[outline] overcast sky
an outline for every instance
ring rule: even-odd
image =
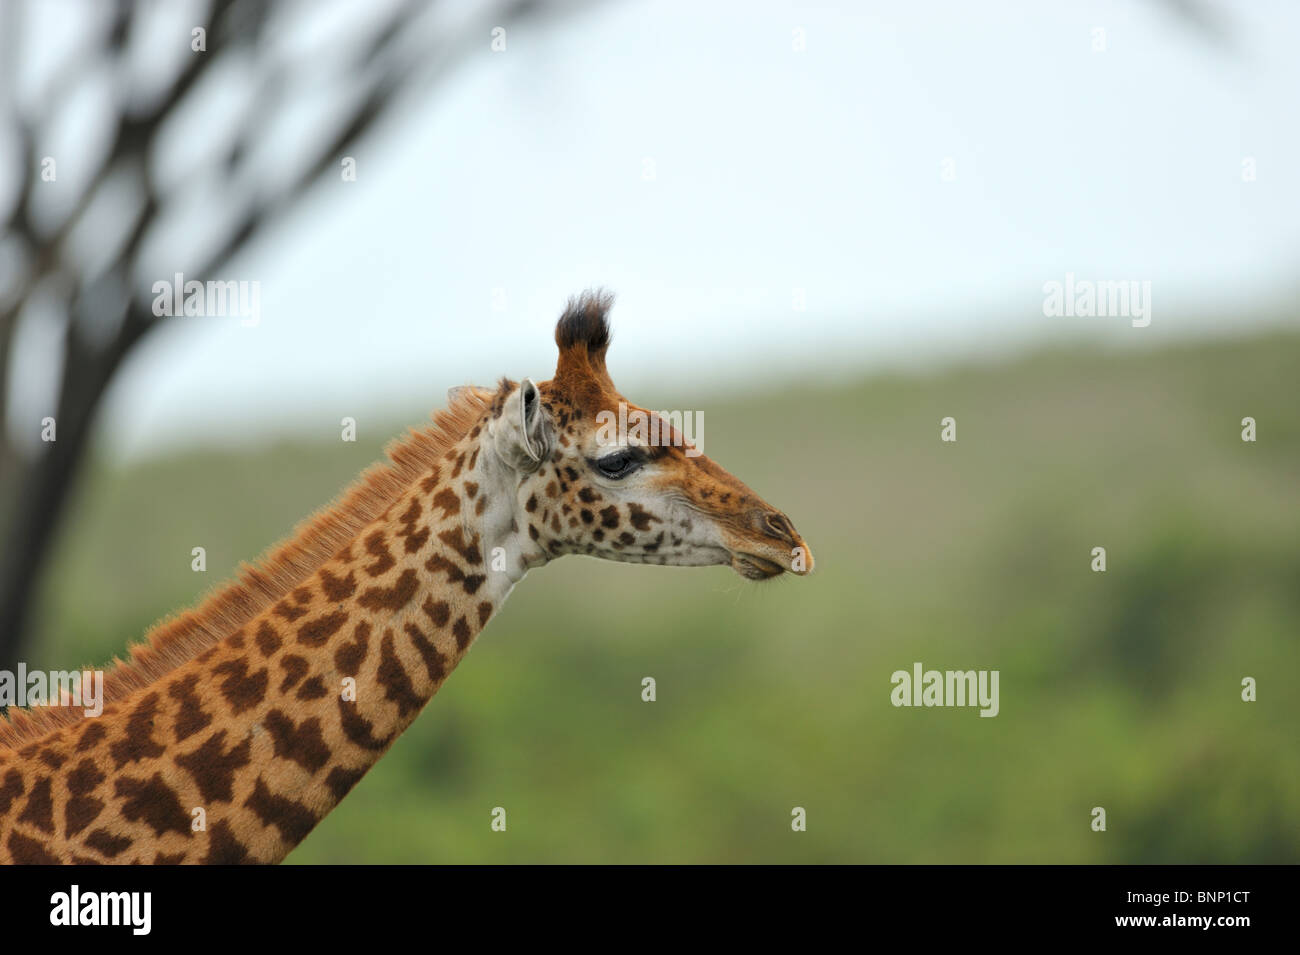
[[[1150,2],[698,3],[614,2],[560,22],[508,31],[506,52],[493,53],[485,33],[455,75],[427,95],[412,96],[355,152],[358,181],[328,183],[216,277],[260,282],[260,324],[249,328],[237,318],[180,318],[153,336],[125,367],[104,410],[102,438],[120,456],[172,445],[295,431],[336,436],[340,416],[440,405],[448,385],[552,373],[554,321],[567,295],[596,284],[617,292],[611,371],[624,391],[694,381],[690,394],[897,364],[931,362],[1071,337],[1144,345],[1197,331],[1235,333],[1252,309],[1293,295],[1300,252],[1300,59],[1295,56],[1300,3],[1220,4],[1232,41],[1220,46]],[[1044,317],[1043,282],[1076,277],[1151,281],[1152,325],[1136,329],[1123,318]]]

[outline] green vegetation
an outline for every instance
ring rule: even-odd
[[[663,569],[568,558],[527,578],[410,732],[289,860],[297,862],[1300,862],[1300,506],[1300,413],[1295,388],[1300,336],[1278,335],[1136,354],[1054,351],[996,365],[711,401],[684,394],[631,395],[650,406],[704,408],[708,453],[789,514],[814,548],[818,569],[811,578],[750,585],[726,569]],[[187,454],[118,472],[101,467],[86,474],[40,598],[42,641],[27,655],[34,668],[101,662],[273,542],[349,481],[399,429],[362,423],[362,441]],[[984,720],[976,709],[892,707],[890,674],[917,661],[938,669],[999,669],[1001,715]],[[201,580],[188,566],[193,545],[206,546],[209,571]],[[956,416],[959,442],[941,444],[939,420]],[[508,833],[489,831],[492,806],[508,809]],[[1107,547],[1107,573],[1089,571],[1091,548]],[[1241,442],[1241,417],[1258,419],[1258,443]],[[808,831],[790,831],[791,807],[807,807]],[[1090,831],[1091,807],[1107,808],[1108,832]],[[1240,701],[1244,676],[1258,679],[1259,702]],[[658,702],[641,702],[640,680],[657,679]]]

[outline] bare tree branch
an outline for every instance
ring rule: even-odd
[[[224,268],[253,236],[294,207],[315,184],[337,173],[339,160],[370,132],[403,90],[434,83],[471,50],[484,48],[490,27],[574,10],[583,3],[544,5],[537,0],[517,0],[485,6],[482,18],[465,22],[451,34],[411,43],[410,29],[433,19],[434,3],[407,0],[383,15],[379,27],[333,62],[336,85],[353,87],[347,106],[300,171],[252,196],[237,174],[281,104],[310,91],[292,80],[291,67],[267,61],[268,35],[275,15],[286,10],[263,0],[213,0],[205,18],[207,51],[190,54],[164,93],[151,103],[133,102],[125,82],[129,40],[146,8],[118,0],[98,52],[75,56],[44,88],[34,109],[18,102],[20,2],[0,3],[0,56],[5,95],[0,105],[23,153],[19,198],[0,230],[0,239],[18,242],[30,252],[14,298],[0,309],[0,412],[11,399],[12,382],[6,376],[13,339],[25,307],[34,291],[55,280],[70,296],[62,340],[62,368],[57,379],[57,437],[27,461],[8,435],[0,435],[0,668],[15,662],[28,628],[32,596],[88,442],[102,397],[125,358],[161,322],[146,299],[139,272],[150,238],[184,189],[162,190],[150,166],[162,127],[174,116],[185,115],[201,80],[236,53],[250,53],[259,71],[257,95],[231,128],[231,145],[184,180],[189,189],[197,179],[213,181],[241,212],[200,263],[175,261],[172,271],[210,275]],[[34,225],[32,203],[42,183],[39,174],[40,133],[30,117],[53,115],[70,100],[86,71],[107,63],[115,65],[117,113],[105,154],[74,198],[70,212],[45,235]],[[138,186],[144,198],[109,266],[92,271],[69,254],[69,243],[92,224],[86,219],[100,190],[117,187],[118,176]]]

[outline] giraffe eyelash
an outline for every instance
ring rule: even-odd
[[[623,479],[641,468],[645,461],[645,454],[637,447],[625,447],[597,459],[588,459],[588,464],[604,476],[611,479]]]

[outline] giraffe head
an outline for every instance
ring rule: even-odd
[[[813,568],[812,554],[790,520],[738,479],[703,455],[684,435],[677,422],[627,402],[616,389],[606,369],[605,358],[610,339],[607,312],[612,299],[603,293],[588,293],[571,302],[557,324],[558,366],[551,381],[504,382],[495,399],[486,438],[502,464],[506,483],[514,488],[512,519],[518,526],[530,565],[565,554],[584,554],[618,561],[683,566],[727,565],[746,578],[762,581],[789,571],[803,576]]]

